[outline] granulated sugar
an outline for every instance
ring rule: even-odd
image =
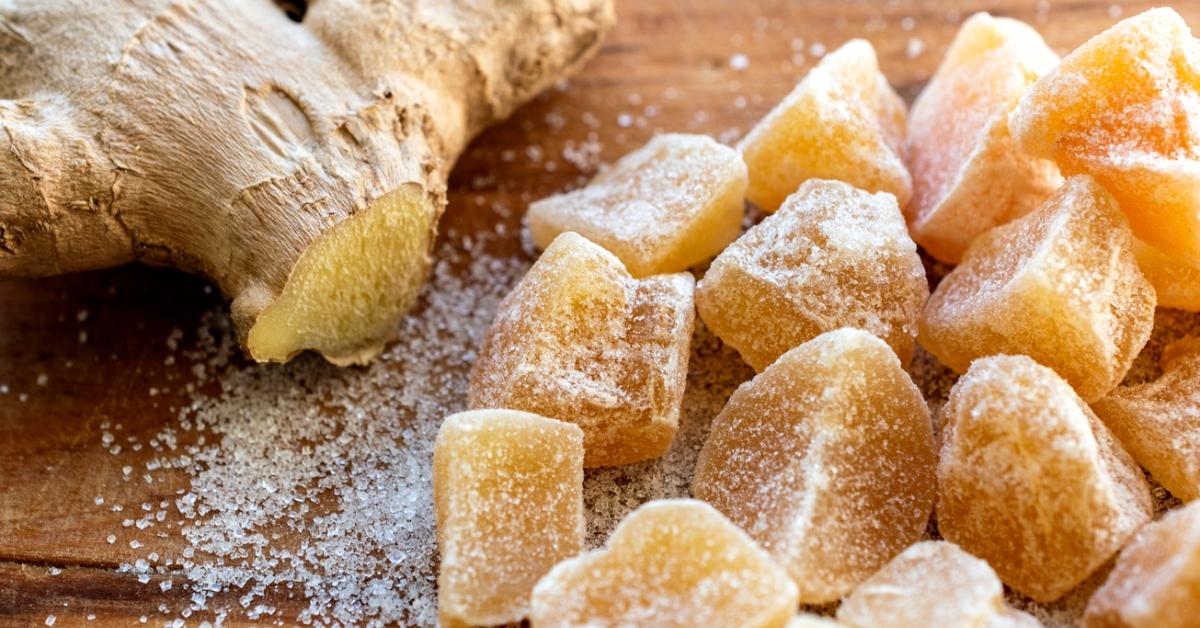
[[[464,407],[467,369],[497,303],[528,265],[522,260],[489,258],[478,244],[472,252],[443,246],[420,311],[403,322],[399,340],[369,369],[338,369],[308,355],[287,366],[224,367],[233,348],[222,318],[209,325],[194,371],[220,386],[215,398],[199,392],[175,424],[162,429],[155,441],[173,443],[183,432],[196,432],[195,445],[162,448],[172,454],[147,464],[151,474],[173,468],[186,471],[191,488],[167,506],[171,521],[179,520],[188,547],[181,556],[154,557],[122,566],[122,570],[145,575],[172,565],[187,577],[191,609],[168,609],[183,617],[206,607],[219,621],[234,613],[263,621],[278,621],[275,608],[265,601],[281,588],[307,601],[298,618],[305,623],[354,625],[396,622],[427,626],[436,623],[436,547],[431,485],[431,460],[434,438],[443,417]],[[219,607],[233,593],[240,597],[232,608]]]

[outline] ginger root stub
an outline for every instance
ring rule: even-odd
[[[4,83],[0,111],[0,276],[44,276],[139,261],[198,273],[212,280],[231,298],[234,325],[250,356],[261,361],[283,361],[308,348],[336,363],[365,362],[378,353],[416,297],[430,263],[436,222],[445,205],[446,176],[470,138],[588,59],[615,20],[610,0],[535,0],[515,4],[492,1],[330,0],[312,3],[299,25],[270,0],[218,0],[197,3],[46,0],[5,9],[4,21],[25,43],[7,47],[0,61]]]

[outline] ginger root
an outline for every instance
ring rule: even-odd
[[[310,348],[339,364],[366,362],[379,353],[414,300],[428,268],[450,168],[471,137],[586,61],[615,20],[610,0],[311,0],[307,3],[260,0],[21,0],[0,6],[0,276],[42,276],[140,262],[174,267],[210,278],[232,299],[232,317],[246,351],[257,361],[284,361]]]

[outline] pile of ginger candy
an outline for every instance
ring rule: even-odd
[[[1200,623],[1200,500],[1200,448],[1200,339],[1186,338],[1166,347],[1159,379],[1130,387],[1119,385],[1151,334],[1156,306],[1200,311],[1200,45],[1174,10],[1157,8],[1122,21],[1059,60],[1031,27],[981,13],[965,21],[932,80],[909,111],[881,74],[871,44],[855,39],[828,55],[733,149],[699,135],[661,134],[577,190],[532,203],[525,222],[542,255],[500,306],[470,375],[469,410],[446,418],[437,439],[433,472],[440,556],[439,613],[444,626],[497,625],[529,620],[532,626],[1039,626],[1037,618],[1005,605],[1004,586],[1036,602],[1052,603],[1116,561],[1085,607],[1083,626],[1169,628]],[[696,464],[691,499],[652,500],[627,516],[600,550],[584,552],[583,469],[661,458],[678,429],[695,315],[758,373],[734,392],[714,421]],[[918,344],[960,375],[936,418],[906,370]],[[1185,504],[1156,520],[1144,470]],[[954,268],[931,292],[917,247]],[[741,234],[746,199],[769,215]],[[836,618],[797,613],[802,606],[836,609]],[[698,283],[689,269],[711,261]]]

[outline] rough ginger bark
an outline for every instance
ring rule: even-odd
[[[614,20],[610,0],[310,0],[300,23],[268,0],[17,0],[0,4],[0,276],[42,276],[138,262],[175,267],[211,278],[232,300],[232,314],[242,342],[254,359],[282,361],[307,348],[338,364],[364,362],[378,353],[412,303],[428,268],[437,219],[445,205],[445,181],[451,165],[471,137],[589,58]]]

